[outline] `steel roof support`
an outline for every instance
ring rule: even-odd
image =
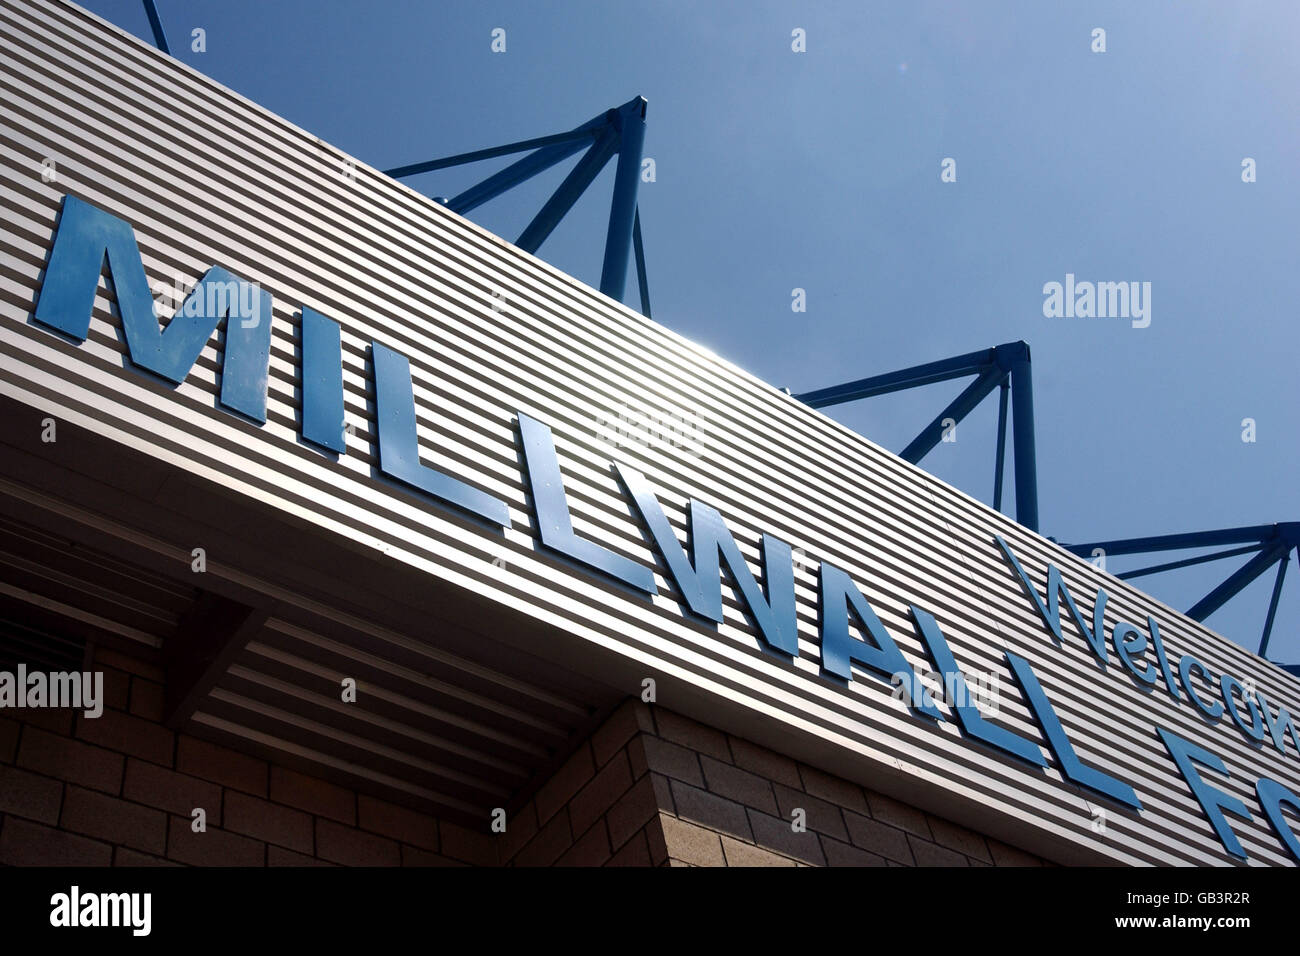
[[[644,251],[638,207],[634,216],[632,236],[642,314],[648,318],[652,317],[646,271]]]
[[[800,394],[794,397],[813,408],[821,408],[885,394],[900,390],[932,384],[979,373],[992,361],[992,348],[946,359]]]
[[[1188,616],[1197,621],[1202,621],[1269,569],[1287,554],[1288,549],[1275,547],[1260,552],[1235,572],[1187,611]]]
[[[1032,383],[1029,349],[1025,343],[1020,342],[1010,346],[998,346],[999,359],[1011,362],[1011,388],[1016,499],[1016,520],[1031,530],[1037,531],[1039,527],[1035,434]]]
[[[170,55],[169,47],[160,17],[156,8],[154,0],[144,0],[145,11],[153,34],[156,46],[163,52]]]
[[[995,510],[1001,511],[1002,494],[1005,464],[1006,437],[1008,405],[1009,382],[1005,377],[1000,384],[998,429],[996,443],[996,453],[993,506]]]
[[[613,121],[619,137],[619,153],[600,284],[601,291],[620,302],[623,297],[637,211],[637,196],[645,131],[646,100],[637,96],[617,111]]]
[[[581,138],[539,149],[449,200],[445,204],[454,212],[464,215],[493,198],[575,154],[594,141],[593,134],[583,133]]]
[[[1101,541],[1085,544],[1061,544],[1063,548],[1079,556],[1087,557],[1093,549],[1101,549],[1108,555],[1121,555],[1143,553],[1151,553],[1254,542],[1258,548],[1278,533],[1279,525],[1260,525],[1235,528]]]
[[[1129,580],[1149,575],[1196,565],[1248,553],[1253,553],[1259,550],[1259,545],[1249,545],[1241,548],[1237,548],[1153,566],[1115,575],[1122,580]]]
[[[534,254],[563,217],[600,172],[617,149],[617,133],[607,128],[573,168],[516,241],[517,247]]]
[[[1115,540],[1073,545],[1063,544],[1064,549],[1082,557],[1088,557],[1098,548],[1108,556],[1151,553],[1240,544],[1244,546],[1131,571],[1118,576],[1126,579],[1172,570],[1243,554],[1254,554],[1251,558],[1185,613],[1194,620],[1203,621],[1277,563],[1278,567],[1258,654],[1265,656],[1279,603],[1287,563],[1293,550],[1300,546],[1300,522],[1286,522],[1273,525],[1262,525],[1209,531]]]
[[[1260,646],[1258,654],[1265,658],[1279,601],[1290,555],[1288,551],[1278,562],[1278,571],[1276,576],[1264,627]]]
[[[1001,508],[1006,427],[1007,392],[1010,388],[1016,494],[1016,519],[1030,530],[1038,531],[1038,509],[1032,383],[1029,346],[1021,341],[801,394],[794,397],[815,409],[973,375],[978,377],[938,414],[899,455],[906,460],[917,465],[942,439],[946,419],[958,423],[996,388],[1001,388],[999,415],[998,452],[994,482],[994,508]]]
[[[555,147],[572,146],[564,155],[571,155],[579,150],[595,136],[594,127],[603,117],[567,132],[469,152],[394,168],[384,171],[385,175],[399,178],[476,162],[505,155],[534,150],[553,151]]]
[[[649,293],[637,198],[645,130],[646,100],[639,95],[617,109],[611,109],[568,132],[388,169],[385,174],[399,178],[520,152],[532,152],[450,200],[437,200],[461,216],[587,147],[585,154],[521,234],[516,245],[534,254],[616,153],[618,157],[600,284],[600,291],[621,302],[625,289],[629,259],[635,259],[642,312],[649,316]]]
[[[911,443],[898,454],[905,460],[917,465],[941,441],[947,420],[958,424],[1005,379],[1005,373],[993,365],[986,369],[933,419]]]

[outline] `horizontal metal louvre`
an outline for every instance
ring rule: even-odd
[[[1076,598],[1087,604],[1099,584],[1111,594],[1108,621],[1157,619],[1171,657],[1191,652],[1215,669],[1253,677],[1273,704],[1300,714],[1299,681],[739,370],[359,163],[354,183],[340,175],[343,154],[72,6],[24,1],[0,6],[0,183],[7,195],[0,274],[0,392],[69,419],[184,471],[295,516],[612,652],[749,707],[756,721],[778,721],[861,767],[899,771],[949,794],[955,806],[991,807],[1121,863],[1224,862],[1222,850],[1152,728],[1157,723],[1222,755],[1234,776],[1221,784],[1251,806],[1253,779],[1267,774],[1300,793],[1300,755],[1253,747],[1234,727],[1211,725],[1158,690],[1143,694],[1115,662],[1102,674],[1070,622],[1057,649],[992,541],[1000,533],[1040,584],[1049,560],[1062,568]],[[437,678],[448,692],[471,686],[454,722],[393,666],[409,649],[348,658],[341,637],[317,634],[306,618],[269,624],[195,718],[218,731],[321,760],[332,759],[456,807],[475,806],[518,783],[529,761],[557,746],[580,719],[573,694],[546,700],[543,688],[507,722],[501,704],[477,709],[475,678],[446,663]],[[130,369],[107,287],[97,300],[89,340],[74,347],[29,322],[62,194],[77,195],[133,223],[151,281],[194,280],[214,262],[261,283],[275,296],[269,418],[261,428],[220,411],[215,337],[184,384],[171,390]],[[881,681],[865,674],[844,688],[819,676],[816,566],[824,558],[851,573],[913,664],[927,663],[907,612],[912,602],[934,612],[962,667],[1001,674],[1002,724],[1031,737],[1039,736],[1002,661],[1005,649],[1029,658],[1083,760],[1133,782],[1147,808],[1137,820],[1111,812],[1105,835],[1091,831],[1091,801],[1052,770],[1039,774],[961,739],[952,720],[935,726],[912,718]],[[724,587],[725,623],[715,630],[691,617],[648,546],[610,467],[615,459],[646,473],[683,544],[688,498],[718,506],[757,573],[760,532],[772,532],[807,555],[796,572],[801,654],[791,667],[764,654],[732,588]],[[376,474],[367,348],[373,338],[410,356],[424,457],[508,502],[512,528],[494,537]],[[512,420],[520,410],[552,426],[577,532],[656,569],[658,596],[645,600],[537,550]],[[343,324],[348,453],[334,462],[298,441],[298,309],[308,304]],[[699,416],[702,456],[669,445],[613,444],[601,439],[597,424],[626,408]],[[311,682],[346,664],[368,667],[387,695],[363,721],[345,723]],[[1233,824],[1256,864],[1290,862],[1263,820]],[[389,750],[365,755],[360,724]],[[39,162],[58,159],[58,182],[42,182]]]

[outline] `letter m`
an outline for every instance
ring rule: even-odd
[[[251,286],[221,267],[213,266],[196,285],[163,330],[156,317],[140,251],[130,224],[74,197],[66,196],[34,318],[39,322],[82,342],[87,336],[100,277],[106,258],[130,357],[135,364],[176,384],[183,382],[223,318],[227,318],[220,398],[222,404],[260,422],[265,422],[271,333],[271,296],[259,288],[243,307],[248,314],[241,314],[241,297],[226,294],[231,288]]]
[[[1129,285],[1125,282],[1099,282],[1097,288],[1098,312],[1102,317],[1128,318],[1130,314]]]

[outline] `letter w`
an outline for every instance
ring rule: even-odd
[[[196,285],[163,331],[156,317],[140,251],[130,224],[74,197],[66,196],[34,319],[81,342],[87,337],[97,289],[106,258],[131,361],[177,385],[185,379],[223,317],[240,315],[242,297],[228,292],[249,285],[221,267],[213,266]],[[250,313],[227,323],[222,370],[221,403],[259,422],[265,422],[271,333],[271,295],[257,288],[257,297],[243,307]],[[220,303],[208,309],[206,302]]]
[[[693,499],[690,503],[690,532],[693,567],[644,477],[634,470],[617,463],[617,469],[685,601],[694,613],[720,624],[723,620],[721,585],[721,561],[725,561],[735,586],[740,592],[763,640],[770,646],[792,656],[798,656],[797,623],[791,548],[788,544],[768,534],[761,535],[766,598],[718,511]]]
[[[1050,630],[1058,644],[1063,640],[1058,599],[1063,597],[1072,618],[1102,666],[1108,664],[1108,653],[1105,646],[1104,617],[1107,598],[1106,592],[1099,588],[1094,601],[1093,614],[1093,627],[1090,629],[1070,593],[1059,570],[1049,562],[1046,587],[1047,605],[1043,603],[1030,579],[1005,541],[998,534],[995,539],[1015,571],[1028,597],[1032,600],[1046,627]]]

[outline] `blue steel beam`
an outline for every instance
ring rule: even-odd
[[[1122,580],[1130,580],[1153,574],[1160,573],[1224,559],[1244,554],[1253,553],[1261,550],[1259,545],[1252,544],[1246,546],[1180,560],[1121,573],[1116,576]]]
[[[1005,373],[995,366],[988,368],[939,413],[906,448],[899,453],[900,457],[914,464],[919,463],[942,439],[945,420],[951,419],[955,423],[960,423],[1005,377]]]
[[[645,130],[646,100],[640,95],[617,109],[608,110],[572,131],[388,169],[385,174],[398,178],[530,150],[529,154],[448,201],[439,197],[437,201],[462,215],[587,147],[587,152],[521,234],[516,245],[534,254],[614,154],[619,156],[616,173],[600,283],[600,291],[622,301],[630,258],[634,258],[643,313],[649,315],[649,296],[637,198]]]
[[[642,313],[648,318],[652,317],[649,298],[648,281],[638,208],[634,216],[633,233],[633,243]]]
[[[471,163],[498,156],[529,150],[535,151],[445,203],[453,211],[463,215],[500,194],[589,146],[611,124],[616,111],[608,110],[567,132],[395,168],[384,172],[398,178],[438,169]]]
[[[464,216],[508,190],[566,160],[576,152],[580,152],[586,145],[581,139],[571,143],[563,143],[558,146],[547,146],[516,161],[452,198],[444,200],[434,196],[435,202],[440,202],[454,213]]]
[[[593,130],[581,127],[570,131],[518,142],[497,147],[493,147],[383,170],[384,174],[396,178],[402,178],[427,172],[467,164],[501,156],[559,145],[572,144],[573,148],[569,154],[578,151],[596,135]]]
[[[164,53],[170,55],[169,47],[161,20],[153,0],[144,0],[145,11],[153,34],[156,46]]]
[[[445,204],[453,211],[464,215],[507,190],[540,173],[587,147],[599,137],[611,124],[614,111],[609,110],[568,132],[521,142],[507,146],[462,154],[444,159],[402,167],[388,172],[389,175],[408,175],[428,170],[463,164],[534,147],[540,147],[530,154],[458,195]]]
[[[606,164],[618,147],[618,136],[614,128],[607,128],[570,172],[516,241],[517,247],[534,254]]]
[[[645,131],[646,99],[638,96],[618,110],[615,121],[619,136],[618,159],[600,285],[601,292],[619,301],[623,298],[637,210],[637,195]]]
[[[907,389],[950,380],[982,372],[994,359],[995,349],[987,349],[946,359],[796,395],[796,399],[813,408],[821,408]]]
[[[1029,350],[1025,343],[1020,342],[1010,346],[998,346],[999,360],[1010,361],[1016,503],[1016,521],[1035,532],[1039,530],[1035,432],[1032,383]]]
[[[1280,559],[1285,559],[1289,552],[1289,547],[1281,544],[1261,551],[1187,611],[1187,615],[1197,621],[1202,621],[1265,572]]]
[[[1029,530],[1037,531],[1039,521],[1030,351],[1026,343],[1018,341],[971,353],[801,394],[795,397],[811,407],[820,408],[971,375],[978,376],[899,455],[916,464],[942,439],[944,418],[959,422],[996,387],[1003,386],[999,419],[999,456],[995,476],[995,506],[1000,509],[1005,441],[1006,383],[1010,379],[1016,494],[1016,519]]]
[[[543,148],[532,153],[447,201],[446,206],[460,215],[464,215],[511,188],[557,164],[583,149],[588,143],[583,139]]]
[[[1271,568],[1275,563],[1279,565],[1273,588],[1260,645],[1260,657],[1266,653],[1277,611],[1287,564],[1292,550],[1300,549],[1300,522],[1284,522],[1276,524],[1075,544],[1061,544],[1063,548],[1082,557],[1088,557],[1098,548],[1109,556],[1187,550],[1226,545],[1244,546],[1148,567],[1118,575],[1122,579],[1129,579],[1250,553],[1255,555],[1188,610],[1187,616],[1202,622]]]
[[[1100,548],[1108,555],[1119,555],[1179,550],[1254,542],[1262,545],[1277,534],[1286,525],[1262,525],[1237,528],[1112,540],[1080,544],[1061,544],[1063,548],[1079,556],[1088,557],[1094,549]]]
[[[1004,377],[1000,386],[998,430],[997,434],[993,506],[995,510],[1001,511],[1001,507],[1005,462],[1006,434],[1008,410],[1008,403],[1009,381]]]
[[[1278,563],[1278,570],[1272,593],[1261,640],[1259,656],[1266,657],[1267,650],[1288,564],[1290,559],[1290,553],[1288,550]]]

